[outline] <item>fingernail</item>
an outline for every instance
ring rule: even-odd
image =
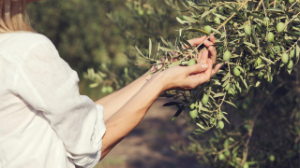
[[[202,64],[202,68],[207,68],[208,66],[208,64]]]

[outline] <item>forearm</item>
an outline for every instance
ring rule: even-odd
[[[210,57],[213,59],[208,59],[208,50],[204,50],[198,54],[198,64],[193,65],[189,66],[177,66],[169,68],[164,71],[156,73],[146,82],[146,81],[140,83],[139,80],[132,84],[122,91],[116,94],[116,98],[120,95],[126,94],[127,92],[131,92],[129,96],[125,96],[127,99],[122,98],[122,103],[118,106],[123,106],[105,120],[106,132],[102,140],[101,158],[105,157],[106,154],[119,142],[133,129],[139,124],[150,107],[157,98],[163,91],[176,88],[185,89],[193,89],[197,86],[209,80],[211,76],[215,74],[219,69],[222,65],[217,65],[213,70],[213,62],[215,62],[216,54],[215,48],[208,47],[211,51],[212,56]],[[194,43],[193,46],[197,45],[205,40],[205,38],[203,38]],[[101,101],[105,104],[111,101]],[[112,105],[113,106],[117,105],[114,102]],[[131,90],[135,90],[132,94]]]
[[[160,94],[163,90],[163,86],[162,77],[157,76],[150,79],[131,99],[114,114],[110,118],[105,121],[106,129],[106,133],[103,138],[102,145],[103,143],[101,154],[101,159],[120,141],[134,128],[138,125],[150,107]]]
[[[134,94],[136,94],[147,81],[151,77],[150,75],[146,73],[136,80],[125,87],[105,97],[100,99],[95,102],[97,104],[101,104],[104,108],[104,119],[105,121],[110,117],[124,105]]]

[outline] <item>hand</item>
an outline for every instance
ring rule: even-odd
[[[210,39],[210,41],[206,40],[207,38],[207,36],[202,36],[201,38],[197,38],[189,40],[188,41],[191,45],[192,47],[197,46],[202,43],[208,48],[209,52],[208,58],[209,57],[212,61],[213,66],[216,63],[217,53],[215,46],[214,46],[216,38],[212,35],[211,35],[209,39]],[[215,73],[217,72],[212,72]],[[188,46],[187,48],[189,48]],[[203,61],[202,63],[204,63]]]
[[[212,54],[210,59],[209,56],[209,51],[207,50],[203,50],[198,56],[198,64],[191,66],[185,67],[187,66],[178,66],[170,68],[165,71],[155,74],[151,77],[155,77],[161,75],[161,78],[163,78],[163,91],[171,89],[175,89],[179,88],[184,89],[192,89],[201,84],[210,80],[211,76],[215,75],[217,73],[221,66],[221,64],[216,65],[214,69],[213,66],[213,56]]]
[[[214,46],[216,38],[212,35],[210,37],[210,41],[206,40],[207,38],[207,36],[202,36],[202,37],[189,40],[188,41],[191,45],[192,47],[197,46],[202,43],[203,43],[203,45],[207,47],[209,51],[209,58],[212,59],[212,63],[215,64],[216,62],[217,52],[215,46]],[[154,72],[158,70],[159,69],[159,65],[155,64],[157,65],[152,66],[148,72]],[[168,60],[170,63],[178,61],[177,58],[174,58],[174,60]],[[162,57],[160,61],[163,62],[167,58],[163,57]],[[214,74],[218,72],[214,72],[214,68],[212,74]],[[186,48],[183,49],[185,49],[189,48],[187,45]],[[204,63],[203,61],[202,63]],[[163,64],[162,62],[161,64]]]

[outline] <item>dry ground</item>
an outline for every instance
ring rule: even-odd
[[[198,168],[199,165],[193,156],[180,155],[174,151],[169,147],[173,144],[186,141],[187,128],[185,116],[179,116],[176,121],[170,121],[176,111],[176,107],[163,107],[162,105],[170,100],[159,98],[149,110],[147,114],[141,123],[120,143],[94,168],[188,168]]]

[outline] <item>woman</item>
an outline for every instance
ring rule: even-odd
[[[209,48],[199,54],[199,64],[187,67],[177,66],[151,76],[147,73],[124,88],[95,102],[85,96],[80,96],[77,84],[79,80],[76,72],[71,69],[67,63],[62,60],[51,41],[44,36],[35,32],[30,26],[26,13],[26,4],[38,0],[0,0],[0,77],[1,81],[0,94],[0,168],[61,168],[84,167],[93,167],[140,122],[157,97],[165,90],[177,88],[184,89],[191,89],[209,80],[219,69],[219,64],[213,69],[216,59],[216,52],[212,42],[204,41],[206,37],[190,40],[189,42],[194,46],[203,42]],[[211,36],[213,42],[215,38]]]

